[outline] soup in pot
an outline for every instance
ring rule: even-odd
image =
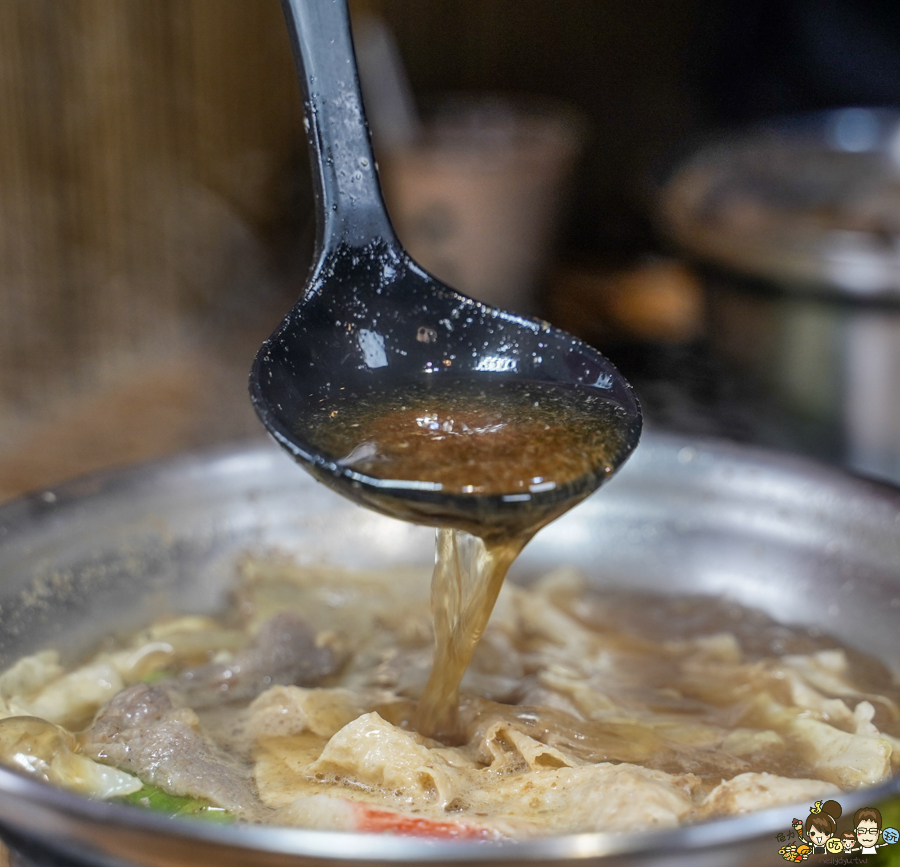
[[[790,802],[805,801],[885,781],[900,764],[900,695],[884,666],[826,638],[776,624],[761,613],[709,598],[664,598],[595,590],[577,573],[562,569],[528,584],[505,586],[461,684],[457,734],[450,742],[418,733],[415,706],[428,678],[433,644],[427,577],[419,572],[351,573],[248,557],[231,609],[218,618],[183,617],[155,624],[123,641],[110,641],[82,665],[66,671],[53,650],[26,657],[0,676],[0,755],[7,764],[96,798],[121,799],[174,815],[319,828],[494,839],[591,831],[646,831]]]

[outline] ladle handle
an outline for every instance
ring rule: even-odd
[[[318,214],[318,252],[320,257],[345,243],[360,248],[379,238],[394,244],[396,240],[384,205],[361,96],[346,0],[282,0],[303,95]]]

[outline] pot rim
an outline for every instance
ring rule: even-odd
[[[154,835],[165,835],[246,850],[334,860],[415,862],[574,860],[616,855],[651,855],[656,853],[695,851],[731,846],[786,830],[799,811],[805,816],[809,804],[799,803],[646,833],[597,832],[530,838],[512,841],[434,840],[406,836],[243,824],[223,825],[188,819],[174,819],[135,807],[94,800],[26,776],[24,772],[0,766],[0,798],[11,797],[57,811],[69,819],[94,825],[124,827]],[[900,794],[900,775],[882,785],[839,794],[845,814]],[[52,848],[53,839],[43,841]]]

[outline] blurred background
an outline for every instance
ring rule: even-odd
[[[891,108],[900,104],[900,5],[844,0],[608,0],[360,0],[351,4],[363,85],[391,215],[405,244],[436,275],[478,297],[550,319],[599,346],[637,386],[651,427],[736,439],[799,452],[900,482],[900,128]],[[255,350],[298,296],[310,258],[315,221],[298,86],[278,0],[3,0],[0,20],[0,500],[88,471],[262,434],[246,395],[246,377]]]

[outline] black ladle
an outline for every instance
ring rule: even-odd
[[[621,406],[621,445],[609,461],[613,469],[621,465],[639,442],[642,415],[631,387],[609,361],[593,348],[540,320],[520,316],[477,302],[436,280],[412,260],[396,238],[384,206],[360,94],[346,0],[282,0],[303,91],[318,213],[318,228],[314,263],[302,296],[257,354],[250,376],[250,394],[258,415],[274,438],[313,475],[351,499],[392,516],[438,526],[462,526],[461,517],[472,516],[475,529],[487,522],[507,523],[525,509],[556,515],[594,490],[612,473],[591,473],[552,490],[527,495],[495,496],[444,493],[431,485],[377,478],[356,471],[316,447],[299,422],[340,393],[364,393],[402,382],[442,376],[516,378],[581,388]]]

